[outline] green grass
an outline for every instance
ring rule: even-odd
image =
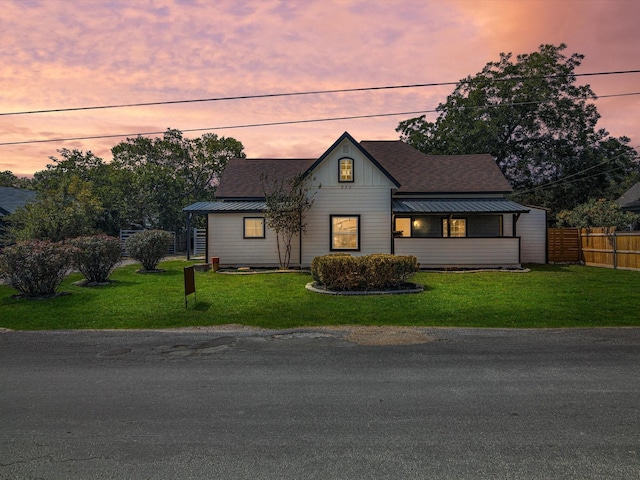
[[[427,286],[422,294],[346,297],[327,296],[307,291],[304,287],[312,278],[306,273],[257,275],[226,275],[209,272],[196,274],[197,301],[190,295],[188,310],[184,305],[183,268],[188,262],[173,260],[160,264],[167,271],[157,274],[138,274],[136,265],[121,267],[112,274],[113,285],[87,289],[71,285],[82,277],[77,274],[69,276],[59,290],[72,294],[44,300],[14,299],[15,290],[0,284],[0,327],[19,330],[50,329],[138,329],[217,325],[230,323],[273,328],[338,325],[392,325],[488,327],[559,327],[640,326],[640,272],[625,271],[579,266],[533,266],[530,273],[489,272],[460,274],[419,272],[412,280]]]

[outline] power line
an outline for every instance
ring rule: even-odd
[[[419,88],[456,85],[460,83],[474,83],[474,79],[455,82],[441,82],[386,86],[362,87],[338,89],[263,94],[208,98],[151,102],[75,107],[12,112],[0,112],[0,116],[8,116],[79,111],[124,108],[181,104],[241,100],[269,98],[314,95],[337,93],[345,93],[399,89]],[[578,77],[614,75],[640,73],[640,70],[626,70],[622,71],[612,71],[572,74],[569,76]],[[569,75],[549,75],[551,76],[527,77],[514,77],[499,79],[493,81],[514,81],[529,79],[546,79],[561,78]]]
[[[392,116],[419,115],[438,112],[437,109],[428,110],[388,113],[347,116],[273,122],[246,124],[188,129],[180,129],[181,132],[200,132],[220,130],[277,126],[347,120],[388,117]],[[0,142],[0,146],[7,146],[46,143],[113,138],[133,137],[149,135],[159,135],[164,133],[164,131],[153,131],[151,132],[144,132],[121,134],[112,134],[85,136],[59,138],[51,139],[29,140],[10,142]],[[543,103],[547,100],[542,100],[538,101],[520,102],[504,104],[497,104],[469,107],[460,107],[460,109],[467,108],[478,109],[511,107]],[[603,95],[596,99],[638,95],[640,95],[640,92]]]
[[[425,111],[402,112],[394,113],[363,115],[313,119],[272,122],[234,125],[204,128],[184,129],[179,130],[182,132],[197,132],[218,130],[274,126],[323,122],[358,119],[406,115],[414,115],[435,112],[435,110],[423,110]],[[1,142],[0,146],[16,145],[69,141],[96,139],[142,136],[147,135],[157,135],[165,133],[164,131],[149,132],[128,134],[115,134],[51,139],[33,140],[13,142]]]

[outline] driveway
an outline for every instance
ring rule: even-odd
[[[269,331],[231,327],[182,331],[0,332],[0,479],[105,479],[110,478],[189,479],[637,479],[640,468],[640,329],[520,330],[428,329],[328,329]]]

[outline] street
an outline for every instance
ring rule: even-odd
[[[472,329],[415,329],[415,341],[360,342],[345,329],[306,329],[279,331],[221,328],[168,331],[86,331],[22,332],[0,331],[0,479],[454,479],[640,479],[640,329],[512,330]]]

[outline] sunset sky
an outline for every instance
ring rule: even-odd
[[[318,157],[346,130],[358,140],[398,139],[397,123],[415,115],[384,116],[371,118],[243,128],[217,128],[244,125],[433,110],[455,87],[447,86],[340,93],[20,115],[3,115],[15,112],[124,104],[459,81],[480,71],[487,62],[498,60],[500,52],[531,53],[544,43],[567,43],[566,55],[576,52],[586,55],[578,73],[640,69],[640,0],[298,0],[294,1],[102,0],[0,0],[0,145],[0,171],[9,170],[20,177],[44,169],[59,148],[88,150],[109,161],[111,148],[128,136],[174,128],[185,131],[187,138],[203,135],[204,129],[242,142],[248,157]],[[598,99],[596,105],[602,117],[599,125],[614,135],[631,137],[631,146],[640,146],[640,95]],[[579,83],[590,83],[597,96],[640,92],[640,73],[580,78]],[[124,137],[12,145],[5,143],[119,134]]]

